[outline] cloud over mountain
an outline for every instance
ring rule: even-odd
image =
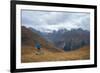
[[[22,25],[23,25],[27,27],[31,27],[37,30],[41,31],[50,32],[54,30],[58,30],[62,28],[64,28],[68,30],[77,28],[81,28],[85,30],[89,30],[90,28],[90,15],[89,13],[85,13],[84,11],[84,13],[80,12],[62,12],[58,11],[60,12],[46,11],[41,11],[27,10],[22,10],[22,16],[21,14],[22,18],[21,16],[22,20]]]

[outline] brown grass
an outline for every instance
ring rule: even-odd
[[[21,62],[24,63],[33,62],[37,62],[52,61],[60,61],[75,60],[85,60],[90,58],[90,47],[88,46],[84,46],[86,47],[83,47],[79,49],[73,51],[65,52],[54,52],[56,53],[52,52],[42,49],[43,53],[44,54],[36,55],[37,52],[35,48],[31,47],[22,47],[21,54]]]

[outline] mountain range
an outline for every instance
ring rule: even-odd
[[[32,31],[38,33],[40,35],[42,36],[40,37],[44,37],[47,41],[51,42],[56,46],[54,47],[60,48],[67,51],[68,50],[73,50],[81,47],[84,46],[90,45],[90,32],[88,30],[84,30],[80,28],[78,29],[66,30],[68,29],[59,29],[58,31],[54,31],[51,33],[41,32],[36,30],[32,28],[31,29]]]
[[[59,29],[58,31],[54,31],[51,33],[41,32],[30,27],[31,28],[27,28],[24,26],[22,26],[22,46],[23,44],[25,45],[29,45],[33,46],[32,45],[34,46],[35,42],[37,41],[41,43],[43,47],[48,48],[49,48],[50,51],[51,47],[53,49],[57,49],[58,51],[58,49],[66,51],[74,50],[84,46],[90,45],[90,32],[88,30],[84,30],[80,28],[78,29],[66,30],[68,29]]]

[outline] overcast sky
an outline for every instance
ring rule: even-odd
[[[31,27],[37,30],[45,32],[52,32],[54,30],[65,29],[69,30],[74,29],[81,28],[85,30],[90,30],[90,14],[88,13],[71,12],[58,12],[44,11],[38,11],[26,10],[22,10],[21,15],[22,25],[27,27]]]

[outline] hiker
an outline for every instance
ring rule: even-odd
[[[41,54],[41,47],[40,43],[36,42],[35,46],[37,50],[38,54]]]

